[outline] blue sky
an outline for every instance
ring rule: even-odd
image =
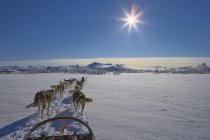
[[[210,0],[139,0],[137,1],[125,0],[52,0],[0,0],[0,60],[26,60],[67,59],[72,58],[76,59],[97,58],[107,58],[114,57],[118,58],[141,57],[210,57]],[[123,22],[118,19],[124,16],[123,9],[130,10],[134,4],[139,6],[140,10],[144,13],[142,17],[144,24],[139,26],[139,33],[133,30],[128,34],[127,29],[121,29]]]

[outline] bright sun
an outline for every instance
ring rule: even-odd
[[[126,23],[124,23],[123,28],[128,27],[128,31],[130,32],[132,28],[133,28],[138,31],[138,27],[137,25],[141,23],[142,23],[141,19],[140,19],[142,15],[142,12],[140,12],[137,6],[132,6],[131,11],[129,14],[126,10],[124,13],[125,13],[125,17],[121,19]]]

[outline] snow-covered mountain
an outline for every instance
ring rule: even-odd
[[[86,66],[91,69],[93,69],[104,68],[112,66],[112,64],[108,63],[109,64],[105,64],[97,62],[94,62]]]
[[[110,64],[112,63],[105,64],[97,62],[93,62],[95,63],[92,63],[86,66],[91,69],[103,69],[110,72],[117,71],[124,71],[131,70],[131,68],[127,67],[123,64]]]

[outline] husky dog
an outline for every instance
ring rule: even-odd
[[[77,81],[76,84],[77,85],[83,87],[83,83],[81,81]]]
[[[83,85],[85,81],[85,78],[83,76],[80,81]]]
[[[94,101],[90,98],[86,98],[85,94],[81,91],[79,89],[77,92],[76,90],[73,94],[73,102],[75,107],[78,108],[81,104],[82,109],[81,107],[82,111],[82,114],[85,106],[85,103],[93,102]]]
[[[66,89],[69,87],[69,82],[65,81],[61,84],[63,84],[65,90]]]
[[[62,90],[61,94],[62,92],[62,97],[65,90],[65,86],[63,82],[61,80],[60,82],[60,86]]]
[[[56,97],[55,92],[55,90],[53,89],[45,91],[47,92],[48,95],[48,93],[51,94],[51,97],[54,98]]]
[[[52,95],[51,91],[46,91],[42,90],[42,91],[36,93],[34,98],[34,102],[30,104],[27,106],[25,107],[27,108],[34,107],[38,107],[38,111],[40,114],[40,108],[41,110],[41,117],[43,120],[43,114],[44,108],[45,110],[47,105],[47,115],[49,115],[49,110],[51,103],[52,99]]]
[[[72,99],[75,106],[75,104],[77,99],[80,95],[80,94],[83,92],[79,90],[75,90],[72,96]]]
[[[79,91],[82,90],[82,86],[77,84],[75,86],[75,91]]]
[[[57,93],[61,91],[60,90],[59,85],[53,85],[52,84],[51,89],[54,90],[54,98],[56,98]]]
[[[76,80],[75,78],[73,78],[66,80],[65,78],[64,80],[66,83],[67,81],[70,87]]]
[[[76,84],[81,86],[82,88],[84,84],[87,79],[87,78],[82,77],[81,80],[76,82]]]
[[[75,82],[78,80],[76,78],[72,78],[72,81]]]
[[[63,95],[64,90],[64,86],[61,82],[60,85],[52,85],[51,88],[55,90],[55,97],[57,93],[60,92],[60,97],[64,96]]]
[[[85,80],[84,76],[83,78],[82,76],[81,80],[76,82],[75,88],[76,92],[78,90],[82,90]]]

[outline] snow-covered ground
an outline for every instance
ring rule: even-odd
[[[138,139],[152,140],[210,140],[210,88],[209,84],[210,80],[210,75],[200,75],[167,74],[153,74],[124,74],[113,76],[115,75],[85,75],[88,79],[83,91],[86,95],[94,100],[94,102],[87,105],[85,109],[88,119],[88,121],[95,134],[97,140],[120,140],[124,139],[129,140],[140,140]],[[4,139],[5,132],[9,126],[17,126],[18,121],[28,117],[34,113],[36,109],[26,109],[25,106],[32,102],[35,93],[43,89],[49,89],[50,86],[54,84],[58,84],[60,80],[74,77],[79,78],[83,75],[63,74],[53,74],[1,74],[0,77],[0,128],[0,138]]]

